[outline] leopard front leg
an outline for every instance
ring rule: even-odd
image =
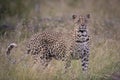
[[[82,66],[82,70],[84,74],[88,69],[89,61],[89,51],[87,50],[83,50],[82,53],[81,58]]]

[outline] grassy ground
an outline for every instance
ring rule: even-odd
[[[30,13],[25,17],[21,19],[22,18],[15,17],[17,16],[8,17],[2,21],[2,24],[11,24],[15,26],[14,30],[7,30],[4,34],[0,36],[0,80],[114,80],[111,75],[115,73],[120,72],[120,40],[120,35],[119,37],[120,31],[120,22],[119,24],[120,18],[120,10],[119,6],[120,2],[119,0],[98,0],[100,1],[92,0],[61,0],[59,1],[55,0],[47,1],[49,0],[45,0],[37,3],[35,7],[31,9]],[[81,70],[81,62],[79,61],[72,61],[72,65],[68,72],[64,75],[63,72],[64,65],[62,61],[59,61],[53,60],[50,64],[47,69],[43,70],[42,70],[40,65],[36,65],[32,66],[31,64],[33,63],[31,57],[29,56],[24,60],[18,64],[11,64],[6,58],[4,53],[8,44],[12,42],[16,42],[18,44],[18,48],[17,49],[13,49],[11,57],[14,58],[18,58],[22,55],[24,54],[24,44],[27,39],[32,35],[35,33],[49,28],[50,29],[57,31],[69,32],[69,30],[73,30],[73,25],[71,19],[71,15],[74,14],[86,14],[90,13],[91,15],[91,19],[89,22],[89,30],[91,37],[91,44],[90,48],[91,48],[90,56],[89,71],[85,78],[84,75]]]

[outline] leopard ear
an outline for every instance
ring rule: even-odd
[[[72,19],[75,19],[77,16],[78,15],[72,15]]]
[[[88,14],[85,16],[89,19],[90,18],[90,14]]]

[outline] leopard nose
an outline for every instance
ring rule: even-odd
[[[84,24],[81,24],[81,26],[84,26]]]

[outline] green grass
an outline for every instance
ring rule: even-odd
[[[113,72],[120,71],[120,66],[119,61],[120,57],[118,51],[119,53],[119,46],[118,42],[117,42],[113,40],[100,40],[102,41],[92,44],[91,45],[91,50],[89,70],[88,75],[85,76],[82,72],[81,69],[81,62],[79,61],[72,61],[72,65],[68,72],[65,74],[63,74],[64,70],[64,63],[61,61],[59,61],[53,60],[50,64],[47,69],[43,70],[40,68],[43,68],[39,65],[30,66],[32,63],[33,65],[32,60],[30,56],[28,57],[20,63],[18,64],[12,64],[8,62],[5,58],[6,57],[1,57],[0,60],[1,61],[0,64],[1,64],[0,69],[0,80],[109,80],[111,79],[110,76]],[[23,54],[20,48],[15,49],[17,50],[12,51],[13,54],[10,56],[12,57],[15,58],[13,57],[19,58],[19,56]]]

